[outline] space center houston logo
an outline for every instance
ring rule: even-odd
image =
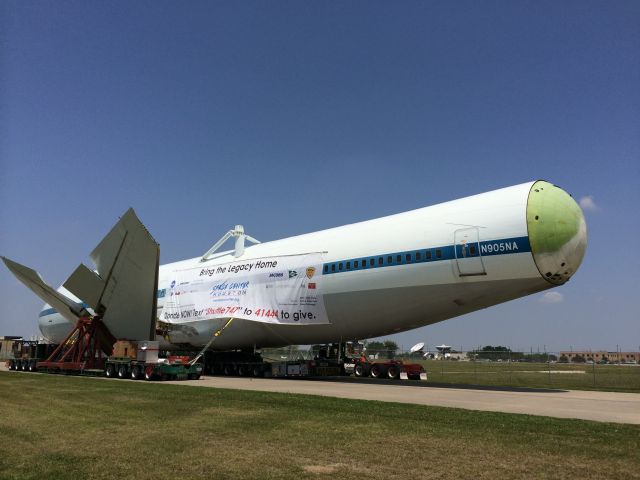
[[[323,254],[309,254],[274,257],[187,269],[173,272],[171,286],[185,285],[179,295],[170,296],[164,303],[162,314],[163,320],[173,323],[181,323],[230,317],[275,324],[329,324],[322,296],[322,276],[314,275],[323,263]]]

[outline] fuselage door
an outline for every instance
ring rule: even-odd
[[[456,263],[460,276],[464,276],[487,275],[480,252],[479,239],[479,229],[476,227],[457,229],[454,233],[454,239]]]

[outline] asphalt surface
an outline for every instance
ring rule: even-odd
[[[442,385],[432,386],[427,382],[401,381],[385,382],[364,382],[357,379],[332,380],[318,380],[229,377],[203,377],[199,380],[172,382],[164,382],[203,387],[315,395],[343,398],[368,400],[460,408],[472,410],[512,413],[619,423],[640,424],[640,394],[632,393],[569,390],[517,389],[484,387],[442,388]]]

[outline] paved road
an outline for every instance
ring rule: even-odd
[[[387,384],[314,380],[241,378],[229,377],[204,377],[198,381],[165,382],[204,387],[318,395],[342,398],[372,400],[459,408],[475,410],[537,415],[564,418],[572,418],[605,422],[640,424],[640,394],[630,393],[587,391],[527,390],[455,388],[441,388],[429,386],[414,386],[399,383]]]

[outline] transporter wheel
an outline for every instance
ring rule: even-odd
[[[21,370],[26,372],[27,370],[28,372],[28,365],[29,361],[27,360],[23,360],[21,366]]]
[[[236,374],[236,369],[234,365],[225,365],[223,371],[224,375],[227,376],[232,376]]]
[[[9,361],[9,370],[13,370],[12,371],[16,370],[16,363],[13,359]]]
[[[353,372],[355,377],[363,377],[364,375],[364,368],[362,364],[356,364]]]
[[[31,360],[28,365],[28,370],[29,372],[33,372],[37,371],[36,365],[36,361],[35,360]]]
[[[123,379],[127,378],[129,376],[128,374],[128,370],[126,365],[120,365],[118,369],[118,378]]]
[[[370,373],[371,377],[376,378],[380,378],[382,375],[382,368],[378,365],[372,365]]]
[[[154,370],[152,366],[147,366],[145,369],[144,373],[144,377],[146,381],[152,381],[154,378]]]
[[[389,379],[395,379],[399,378],[399,370],[398,368],[394,366],[390,366],[387,371],[387,375]]]
[[[256,366],[253,369],[252,373],[254,377],[261,377],[263,376],[263,372],[261,368],[262,367]]]
[[[134,365],[131,370],[131,371],[130,375],[132,380],[138,380],[142,378],[143,376],[141,369],[139,365]]]
[[[109,364],[106,365],[105,374],[105,376],[109,378],[113,378],[115,375],[115,367],[114,365],[109,363]]]

